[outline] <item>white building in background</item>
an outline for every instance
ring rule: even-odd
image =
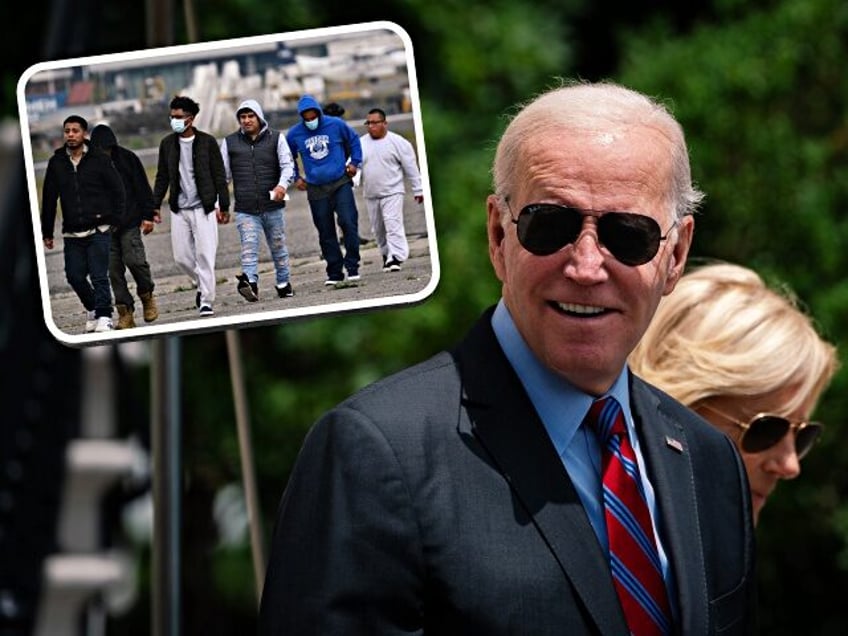
[[[147,57],[95,64],[90,66],[44,71],[33,75],[25,89],[30,131],[34,136],[53,133],[67,114],[74,112],[96,121],[107,121],[112,117],[152,114],[160,118],[174,94],[186,94],[201,104],[197,126],[216,134],[232,128],[233,110],[242,99],[251,97],[259,100],[268,115],[281,117],[274,125],[283,128],[291,124],[297,102],[304,93],[313,94],[320,102],[337,101],[353,106],[377,100],[374,104],[392,110],[401,108],[403,91],[409,83],[406,55],[402,40],[393,32],[387,30],[254,44],[218,50],[196,50],[175,56]]]

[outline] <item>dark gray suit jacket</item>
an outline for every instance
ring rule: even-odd
[[[308,433],[279,508],[260,611],[260,634],[390,635],[395,634],[529,635],[627,634],[605,558],[575,490],[535,410],[493,335],[489,310],[454,352],[447,352],[368,387],[330,411]],[[755,578],[753,574],[754,542],[748,489],[743,466],[730,440],[679,403],[636,378],[631,385],[632,409],[660,513],[659,524],[677,585],[678,633],[689,635],[752,633]]]

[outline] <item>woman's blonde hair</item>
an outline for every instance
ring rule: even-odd
[[[839,367],[835,347],[820,337],[810,317],[801,309],[795,296],[787,289],[771,289],[755,272],[741,266],[725,263],[712,263],[693,270],[682,277],[673,292],[662,300],[651,324],[628,360],[634,373],[691,407],[710,397],[760,396],[791,386],[797,386],[791,402],[783,406],[787,413],[798,408],[811,397],[815,404]]]

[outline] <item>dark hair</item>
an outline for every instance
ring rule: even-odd
[[[78,115],[69,115],[63,122],[63,129],[69,123],[78,123],[85,132],[88,128],[88,123],[86,119]]]
[[[175,96],[170,103],[170,110],[180,109],[193,116],[196,116],[200,109],[199,104],[187,96]]]
[[[379,108],[373,108],[367,112],[369,113],[367,114],[379,114],[382,120],[386,120],[386,112]]]
[[[346,110],[341,105],[336,102],[331,102],[324,105],[323,110],[324,114],[338,117],[342,117]]]

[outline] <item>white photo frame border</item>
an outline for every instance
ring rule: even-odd
[[[17,85],[17,95],[35,251],[43,313],[47,328],[56,339],[70,346],[87,346],[171,335],[180,335],[271,324],[337,314],[417,304],[429,298],[438,286],[440,270],[430,183],[416,70],[411,39],[405,30],[394,22],[376,21],[371,22],[155,48],[43,62],[32,65],[21,76]],[[424,211],[431,276],[425,286],[414,293],[347,300],[314,305],[296,306],[223,316],[199,317],[163,324],[147,323],[128,329],[71,335],[59,328],[54,320],[44,245],[41,236],[41,213],[34,163],[30,122],[27,107],[27,85],[34,77],[45,71],[112,65],[146,59],[159,62],[172,58],[176,64],[181,56],[214,53],[272,43],[294,43],[312,39],[327,39],[354,34],[366,34],[373,31],[390,31],[399,37],[405,49],[410,105],[416,142],[416,149],[424,194]]]

